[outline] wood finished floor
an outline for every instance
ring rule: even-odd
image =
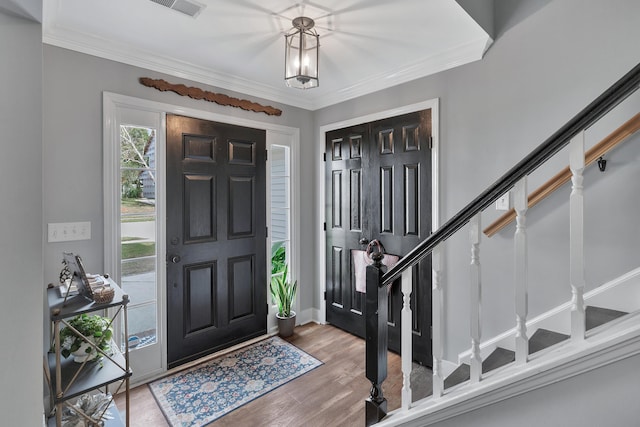
[[[311,323],[296,328],[293,336],[287,340],[323,362],[323,365],[209,424],[210,427],[237,426],[261,427],[265,426],[300,427],[365,426],[364,402],[369,393],[370,383],[365,377],[365,345],[363,340],[332,326]],[[147,385],[143,385],[130,390],[130,422],[132,427],[162,427],[168,425]],[[401,360],[397,354],[389,353],[388,364],[388,376],[383,385],[383,392],[388,401],[388,410],[399,408],[402,385]],[[115,397],[119,408],[125,408],[123,395]]]

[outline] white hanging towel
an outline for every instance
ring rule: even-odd
[[[364,250],[351,250],[355,275],[355,287],[357,292],[366,293],[366,269],[367,265],[372,265],[373,261]],[[383,265],[390,269],[399,261],[399,257],[395,255],[385,254],[382,260]]]

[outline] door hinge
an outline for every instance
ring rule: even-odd
[[[428,148],[431,150],[433,147],[433,137],[429,136],[431,137],[428,137]]]
[[[269,236],[269,229],[270,228],[266,227],[266,236],[264,237],[268,238]]]
[[[323,225],[323,230],[326,231],[327,229],[326,222],[324,222]]]
[[[325,301],[326,301],[327,297],[327,292],[325,289],[324,294],[323,296]]]
[[[268,150],[265,150],[265,161],[268,161]]]
[[[326,153],[323,153],[323,161],[326,162],[326,157],[327,159]]]

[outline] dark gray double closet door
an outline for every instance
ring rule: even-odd
[[[329,323],[361,337],[365,336],[364,309],[364,293],[356,291],[352,250],[366,249],[360,242],[379,239],[388,254],[403,256],[431,233],[431,110],[425,110],[326,133],[326,171],[325,175],[326,213],[326,314]],[[414,267],[414,279],[411,305],[413,316],[413,358],[425,366],[432,366],[431,330],[431,262],[429,257]],[[400,352],[400,312],[403,305],[399,279],[392,286],[389,301],[389,349]]]

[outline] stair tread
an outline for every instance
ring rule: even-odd
[[[564,334],[542,328],[538,328],[529,340],[529,355],[568,339],[569,335]],[[592,306],[586,306],[585,312],[586,322],[586,329],[589,330],[618,318],[627,314],[627,312]],[[485,373],[498,368],[515,361],[515,352],[504,348],[498,347],[482,362],[482,372]],[[458,366],[444,381],[444,385],[445,389],[457,385],[470,379],[470,365],[465,363]]]
[[[610,309],[599,307],[591,306],[587,306],[585,311],[586,321],[586,330],[589,330],[618,318],[629,313],[626,312]]]
[[[444,385],[445,389],[459,384],[470,379],[470,365],[465,363],[458,366],[450,375],[446,377],[444,381]]]
[[[485,373],[503,366],[514,361],[515,361],[515,352],[504,348],[498,347],[482,362],[482,372]]]
[[[569,338],[569,335],[564,334],[549,330],[541,328],[536,330],[529,340],[529,355],[539,351],[563,341]]]
[[[503,348],[497,347],[482,363],[482,372],[485,373],[503,366],[514,361],[515,359],[515,352]],[[470,365],[465,363],[459,366],[445,379],[444,383],[445,389],[459,384],[470,379]]]

